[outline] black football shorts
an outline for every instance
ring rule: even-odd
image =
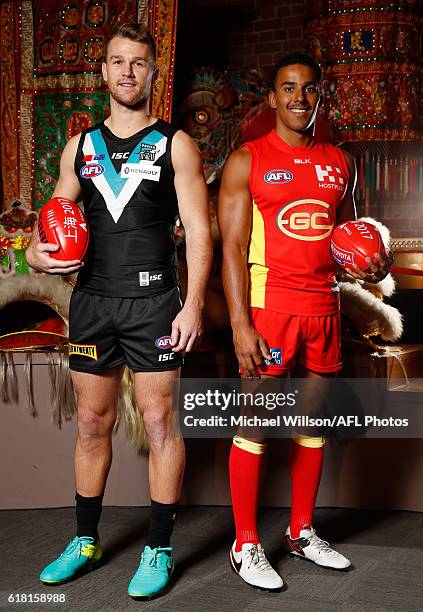
[[[174,287],[165,293],[153,297],[131,298],[106,297],[87,293],[76,289],[71,296],[69,320],[69,358],[71,370],[96,373],[126,363],[133,371],[147,372],[172,370],[180,367],[183,362],[182,354],[171,351],[170,339],[172,322],[181,309],[179,287]]]

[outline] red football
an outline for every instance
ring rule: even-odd
[[[58,244],[61,248],[56,252],[50,253],[51,257],[60,260],[82,260],[86,252],[89,241],[89,229],[84,215],[76,203],[66,198],[60,197],[55,197],[45,203],[39,216],[38,223],[38,228],[39,238],[41,242],[46,243]]]
[[[352,268],[354,263],[365,273],[370,272],[370,268],[365,257],[369,257],[373,260],[375,253],[379,253],[383,257],[387,256],[380,232],[373,224],[362,221],[348,221],[337,226],[334,230],[331,239],[331,249],[333,257],[339,265],[347,270]]]

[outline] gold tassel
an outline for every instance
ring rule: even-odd
[[[27,351],[26,356],[24,368],[24,381],[25,395],[26,403],[33,417],[37,416],[37,412],[34,401],[33,379],[32,356],[31,351]]]
[[[142,417],[135,400],[133,392],[134,384],[134,377],[132,371],[125,367],[122,379],[118,403],[117,416],[114,428],[114,433],[116,433],[122,421],[125,429],[125,434],[128,442],[140,451],[148,451],[148,443],[143,421]]]
[[[0,385],[1,399],[3,403],[9,403],[10,401],[8,390],[8,372],[6,353],[0,350]]]
[[[13,352],[5,352],[6,362],[6,373],[8,388],[9,393],[14,403],[18,404],[19,396],[18,383],[15,365],[13,357]]]
[[[70,373],[67,354],[61,352],[55,353],[55,396],[53,414],[53,420],[61,427],[63,420],[69,421],[76,412],[76,402],[75,395]]]
[[[64,378],[64,395],[62,407],[62,412],[65,419],[67,421],[71,420],[73,416],[77,411],[76,398],[70,371],[69,366],[69,359],[68,354],[61,352],[59,353],[60,359],[60,368],[61,374]]]

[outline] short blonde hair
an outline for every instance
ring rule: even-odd
[[[133,41],[144,43],[147,45],[152,55],[155,64],[156,58],[156,47],[154,39],[148,30],[144,25],[136,23],[121,24],[112,34],[109,38],[106,45],[106,55],[107,57],[107,52],[110,41],[116,37],[127,38]]]

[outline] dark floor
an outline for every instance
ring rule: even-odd
[[[262,611],[282,610],[286,612],[421,612],[423,608],[423,514],[403,512],[371,512],[344,510],[317,510],[315,521],[320,536],[331,541],[339,551],[352,559],[354,568],[347,572],[337,572],[324,569],[304,560],[289,559],[281,544],[281,534],[288,520],[288,510],[262,509],[260,513],[260,533],[268,557],[284,578],[287,588],[282,593],[267,593],[250,588],[230,570],[227,553],[233,536],[231,509],[224,507],[188,507],[180,510],[173,539],[177,567],[174,584],[169,593],[154,601],[138,602],[129,599],[126,592],[128,582],[136,568],[147,525],[149,508],[104,508],[100,532],[103,547],[107,555],[107,562],[96,570],[68,584],[49,588],[38,583],[38,572],[62,550],[72,536],[74,527],[74,509],[0,511],[0,608],[11,610],[68,610],[73,612],[134,610],[193,611]],[[6,601],[11,593],[66,594],[66,604],[11,604]]]

